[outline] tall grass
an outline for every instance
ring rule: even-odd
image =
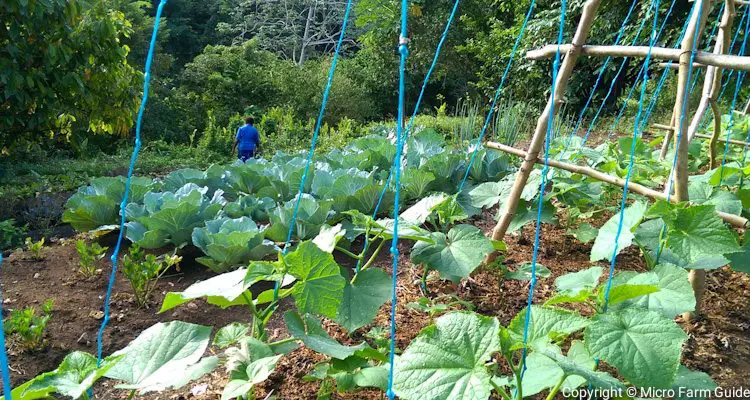
[[[503,100],[496,108],[491,126],[491,138],[496,141],[509,146],[514,146],[521,140],[526,138],[531,132],[533,125],[532,115],[528,107],[523,103],[515,103],[509,100]]]

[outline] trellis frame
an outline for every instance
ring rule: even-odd
[[[728,47],[727,39],[731,30],[735,4],[747,4],[742,0],[725,0],[727,12],[722,16],[722,25],[713,53],[698,51],[693,52],[694,45],[703,32],[711,6],[711,0],[694,0],[691,16],[679,49],[656,47],[650,49],[652,58],[679,62],[678,71],[678,84],[671,126],[676,143],[679,139],[674,176],[675,196],[668,196],[669,191],[659,196],[650,192],[656,198],[668,198],[676,202],[688,202],[688,157],[689,125],[679,120],[690,113],[689,97],[686,93],[692,63],[702,64],[713,73],[707,75],[704,85],[704,96],[708,107],[715,94],[715,82],[720,80],[722,68],[750,72],[750,57],[722,54]],[[496,226],[492,233],[493,240],[503,240],[516,213],[521,194],[536,163],[544,142],[549,119],[554,117],[553,113],[558,109],[579,56],[618,57],[645,57],[649,52],[649,46],[595,46],[585,45],[601,0],[587,0],[571,44],[545,46],[527,53],[527,58],[534,60],[551,58],[559,51],[565,55],[555,84],[554,97],[549,98],[546,106],[539,118],[527,151],[506,151],[514,148],[504,148],[498,143],[486,143],[487,147],[497,149],[524,158]],[[705,289],[705,270],[691,270],[690,280],[696,295],[697,311]],[[617,184],[616,178],[589,168],[596,173],[587,175],[611,184]],[[737,227],[747,228],[747,220],[734,222],[725,220]],[[497,258],[498,252],[488,254],[485,262],[489,263]],[[638,186],[631,182],[627,187],[632,190]],[[692,318],[693,314],[685,314],[686,318]],[[750,101],[745,112],[750,110]]]

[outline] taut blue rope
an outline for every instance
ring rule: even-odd
[[[689,95],[688,86],[692,76],[694,59],[697,51],[698,41],[699,35],[696,33],[691,50],[691,54],[688,67],[688,73],[684,95],[682,101],[682,111],[678,123],[678,128],[679,128],[676,139],[675,150],[672,165],[672,171],[675,171],[681,139],[683,135],[683,128],[685,121],[687,104]],[[667,202],[671,202],[672,188],[673,181],[677,175],[670,172],[670,174],[666,184],[668,188],[667,193]],[[663,248],[662,238],[666,231],[666,225],[664,225],[660,233],[659,248],[658,246],[656,257],[656,262],[658,265]],[[703,8],[701,3],[696,2],[693,8],[698,7],[697,24],[699,25],[702,17]],[[696,26],[696,31],[700,27]]]
[[[111,295],[116,278],[117,266],[117,258],[120,251],[124,236],[125,228],[126,208],[129,197],[131,183],[136,161],[142,144],[141,139],[141,132],[143,116],[149,95],[150,73],[151,66],[156,45],[161,15],[168,0],[161,0],[158,6],[154,19],[154,26],[144,69],[144,74],[143,95],[138,113],[136,122],[135,141],[134,149],[131,158],[122,201],[120,205],[120,229],[116,245],[111,258],[112,268],[105,297],[103,310],[104,314],[100,328],[97,335],[97,366],[101,365],[103,346],[103,335],[109,321],[110,313],[110,306],[109,306]]]
[[[473,152],[463,178],[458,189],[459,194],[463,189],[468,178],[473,164],[487,130],[491,121],[493,113],[509,72],[516,53],[521,41],[535,6],[536,0],[532,0],[523,22],[520,30],[515,42],[508,62],[506,66],[502,77],[494,96],[482,129],[475,145],[475,148]]]
[[[404,145],[404,129],[403,124],[404,118],[406,66],[406,61],[409,53],[408,48],[408,33],[407,29],[409,0],[401,0],[401,30],[398,49],[400,54],[399,77],[398,112],[397,123],[397,144],[394,165],[394,174],[395,196],[393,217],[394,217],[393,235],[390,250],[393,258],[392,275],[392,293],[391,300],[390,331],[389,376],[386,394],[390,400],[396,398],[393,390],[396,341],[396,334],[397,328],[396,324],[398,265],[399,260],[398,239],[399,215],[401,168],[400,162]]]
[[[725,146],[720,173],[720,179],[719,186],[723,185],[724,173],[724,169],[726,164],[730,140],[730,135],[734,122],[734,112],[738,95],[743,83],[745,75],[744,71],[740,71],[738,74],[735,86],[735,90],[729,112],[729,119],[727,127]],[[747,42],[747,33],[742,45],[739,54],[744,54]],[[750,19],[746,19],[745,32],[747,32],[750,27]],[[744,165],[744,159],[742,165]]]
[[[580,112],[576,124],[557,159],[562,160],[570,145],[574,136],[576,136],[582,124],[584,116],[596,93],[596,91],[607,68],[613,56],[608,56],[603,63],[591,92],[584,106]],[[625,32],[627,24],[634,10],[638,0],[633,0],[626,16],[618,32],[614,45],[619,45]],[[646,19],[644,19],[641,24],[636,37],[638,37]]]
[[[644,131],[654,109],[655,108],[667,79],[669,76],[670,68],[668,67],[664,69],[661,77],[648,106],[645,116],[642,121],[643,121],[641,128]],[[691,13],[692,15],[692,8],[691,11],[687,18],[680,36],[677,40],[673,48],[677,48],[680,44],[686,33],[686,30],[689,24],[690,18]],[[670,66],[674,63],[671,60],[666,63]]]
[[[746,19],[750,18],[750,6],[745,6],[745,10],[742,17],[739,22],[737,31],[736,31],[731,44],[727,52],[730,54],[735,45],[741,30],[740,28]],[[734,70],[730,70],[727,75],[727,79],[722,86],[722,89],[719,98],[722,98],[728,85],[731,80],[731,78],[735,71]],[[746,30],[744,36],[744,41],[746,41],[749,33]],[[740,49],[740,54],[742,54]]]
[[[717,18],[718,22],[714,25],[710,34],[708,37],[708,42],[705,47],[703,51],[709,51],[711,47],[711,41],[715,36],[718,28],[721,22],[726,5],[726,3],[722,2]],[[693,91],[699,79],[700,72],[698,72],[692,82],[690,89],[691,93]],[[730,50],[733,46],[733,43],[730,47]]]
[[[621,62],[621,64],[611,82],[606,95],[590,123],[584,136],[580,148],[581,148],[585,145],[607,103],[607,101],[612,95],[615,86],[626,67],[628,59],[626,56]],[[642,19],[638,29],[631,43],[631,46],[637,44],[642,31],[648,18],[648,17]],[[672,12],[676,3],[676,0],[672,0],[670,7],[667,12],[664,23],[662,25],[657,36],[660,37],[664,30],[668,19]],[[637,76],[636,80],[631,87],[630,93],[628,95],[628,101],[643,72],[643,68],[642,67]],[[624,112],[624,108],[618,113],[617,122]],[[627,100],[623,103],[627,105]],[[649,7],[649,12],[652,10]]]
[[[339,38],[335,50],[324,91],[321,105],[311,140],[311,146],[308,153],[307,160],[300,183],[297,197],[290,224],[286,241],[283,250],[283,254],[286,255],[289,249],[289,245],[292,239],[301,202],[305,189],[306,183],[316,146],[325,113],[326,106],[328,101],[339,56],[344,40],[352,6],[352,0],[348,0],[346,7]],[[278,298],[278,294],[280,286],[280,282],[276,281],[274,288],[274,303]]]
[[[447,39],[449,32],[458,10],[460,0],[456,0],[453,7],[439,42],[431,65],[425,77],[412,115],[408,126],[405,133],[405,137],[404,141],[408,140],[408,136],[421,105],[426,88],[433,73],[437,65],[442,48]],[[372,214],[372,218],[375,219],[380,208],[392,178],[396,163],[399,160],[395,159],[392,165],[382,190],[375,208]],[[363,259],[358,259],[355,271],[358,274],[361,268]],[[364,255],[369,247],[369,237],[365,237],[364,250]]]
[[[561,55],[560,48],[562,44],[564,36],[565,19],[567,10],[567,0],[561,0],[561,13],[558,31],[557,45],[558,45],[553,66],[551,94],[550,95],[550,105],[545,142],[545,155],[539,194],[538,207],[535,228],[535,234],[534,245],[531,268],[531,280],[529,288],[523,334],[523,342],[521,380],[521,384],[527,368],[526,365],[528,338],[531,322],[532,306],[537,279],[536,274],[541,235],[541,221],[544,198],[544,194],[549,166],[549,153],[555,114],[555,89],[560,66]]]
[[[9,369],[9,364],[6,349],[2,313],[2,304],[3,298],[1,288],[0,290],[0,372],[2,376],[3,392],[5,400],[12,400],[12,390]],[[3,259],[2,252],[0,252],[0,266],[2,265]]]
[[[640,134],[640,130],[641,126],[640,122],[643,112],[648,80],[648,74],[645,74],[641,87],[639,106],[634,125],[633,138],[631,144],[630,157],[629,164],[625,180],[620,208],[620,216],[614,242],[614,247],[610,262],[610,265],[604,299],[603,311],[607,313],[610,298],[609,298],[615,270],[616,259],[618,251],[618,242],[624,226],[624,220],[626,205],[629,190],[629,183],[634,165],[636,145]],[[649,45],[649,49],[644,62],[644,68],[647,72],[651,58],[652,50],[656,43],[657,37],[658,13],[660,0],[655,0],[653,18],[652,36]]]

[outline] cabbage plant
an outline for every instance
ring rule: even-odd
[[[333,201],[329,200],[317,200],[312,196],[308,194],[302,194],[296,221],[293,231],[293,237],[302,240],[313,238],[319,233],[321,228],[326,222],[331,212]],[[284,204],[284,206],[276,208],[270,216],[271,225],[266,231],[266,237],[275,242],[286,242],[296,203],[296,199],[292,199]]]
[[[224,273],[241,265],[245,265],[251,260],[260,260],[279,249],[273,243],[264,239],[264,229],[259,229],[252,219],[245,217],[235,219],[223,218],[208,221],[205,227],[195,228],[192,233],[193,244],[202,250],[207,257],[198,257],[197,261],[218,273]]]
[[[92,179],[90,185],[82,187],[66,202],[62,221],[71,224],[73,228],[79,231],[89,231],[105,226],[118,224],[119,220],[120,204],[124,195],[126,178],[118,175],[118,177],[103,177]],[[143,177],[133,177],[131,183],[129,201],[133,203],[139,203],[143,201],[144,195],[156,186],[151,179]]]
[[[174,192],[150,192],[145,195],[143,205],[132,203],[126,207],[126,217],[129,221],[126,225],[126,237],[143,248],[152,249],[171,244],[178,248],[182,247],[190,243],[192,231],[217,215],[226,202],[222,196],[223,192],[219,190],[215,191],[213,197],[207,197],[208,187],[199,187],[193,183],[189,183]]]

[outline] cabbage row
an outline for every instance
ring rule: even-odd
[[[259,260],[279,250],[278,246],[286,242],[306,164],[305,154],[286,154],[279,152],[271,160],[255,159],[230,165],[214,165],[205,170],[183,169],[175,171],[161,179],[133,178],[125,214],[127,239],[143,248],[152,249],[193,245],[201,249],[206,256],[197,260],[217,272],[225,272],[253,260]],[[394,197],[393,188],[389,187],[381,197],[395,154],[395,145],[388,138],[372,136],[355,140],[345,148],[317,156],[309,171],[291,237],[296,241],[311,239],[320,233],[322,227],[346,220],[351,224],[349,211],[371,216],[379,205],[379,216],[387,216],[393,209]],[[455,194],[466,171],[470,150],[450,148],[438,134],[425,131],[409,139],[407,156],[403,159],[402,202],[405,207],[436,193]],[[71,224],[76,230],[104,232],[119,229],[120,207],[125,191],[125,177],[102,177],[81,188],[67,202],[63,221]],[[497,181],[512,172],[506,157],[497,152],[481,150],[469,174],[471,184]],[[468,196],[457,196],[467,218],[477,212]]]

